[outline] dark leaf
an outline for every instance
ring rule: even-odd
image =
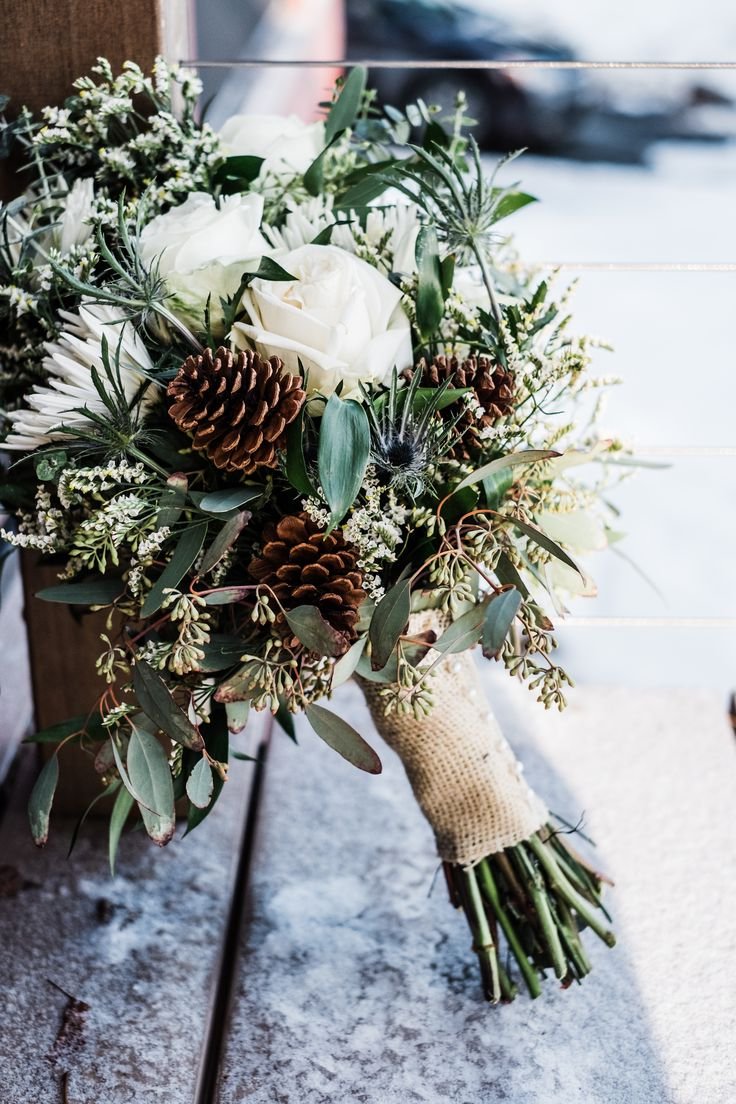
[[[331,108],[325,123],[325,138],[327,143],[332,142],[337,135],[353,125],[359,111],[367,77],[366,69],[362,66],[355,66],[346,77],[337,99]]]
[[[42,589],[35,596],[43,601],[86,606],[104,606],[111,605],[121,594],[123,590],[123,584],[120,579],[105,577],[98,577],[83,582],[71,583],[64,583]]]
[[[513,483],[513,476],[508,468],[501,471],[497,471],[489,475],[482,480],[482,484],[487,507],[492,509],[496,509],[500,506]]]
[[[382,769],[379,757],[356,730],[336,714],[321,706],[311,704],[306,707],[305,713],[308,721],[318,736],[348,761],[360,769],[372,774],[380,774]]]
[[[585,575],[581,569],[569,555],[555,542],[543,532],[516,517],[507,517],[508,522],[520,530],[530,539],[545,549],[575,571],[584,579]]]
[[[327,622],[317,607],[309,605],[301,605],[285,613],[286,620],[295,635],[308,650],[318,655],[334,657],[344,655],[348,647],[345,636]]]
[[[373,670],[378,671],[385,667],[400,637],[407,625],[411,610],[411,584],[409,579],[404,579],[388,591],[377,605],[370,624],[369,637],[371,648],[371,665]]]
[[[304,433],[304,406],[298,416],[287,430],[286,447],[286,475],[292,486],[303,495],[310,496],[314,495],[314,489],[309,474],[304,455],[303,437]]]
[[[486,608],[483,626],[482,641],[483,656],[490,659],[497,655],[517,614],[522,601],[522,595],[514,588],[503,591],[492,598]]]
[[[363,406],[352,400],[343,400],[333,393],[327,402],[320,426],[318,464],[320,482],[331,511],[331,527],[339,524],[355,500],[362,484],[370,454],[370,432],[368,420]]]
[[[442,320],[444,309],[444,303],[442,287],[442,275],[436,229],[432,226],[423,226],[418,233],[415,250],[418,278],[416,297],[416,318],[418,328],[423,339],[428,340],[435,334]]]
[[[202,646],[204,657],[200,662],[200,670],[210,673],[224,670],[242,661],[242,655],[245,649],[243,641],[238,637],[221,634],[214,634],[211,638],[210,642]]]
[[[275,719],[279,725],[289,738],[296,744],[297,740],[293,715],[287,708],[283,702],[280,702],[277,711],[275,715]]]
[[[59,766],[57,754],[55,753],[45,764],[37,779],[30,796],[28,810],[31,833],[35,844],[40,847],[44,846],[48,840],[50,812],[54,797],[59,775]]]
[[[239,487],[211,492],[202,496],[198,503],[199,509],[214,514],[226,513],[262,496],[263,492],[263,486],[241,486]]]
[[[115,863],[120,837],[135,800],[124,785],[118,792],[110,818],[109,828],[108,852],[111,875],[114,876],[115,870]]]
[[[145,660],[138,658],[133,669],[133,686],[136,697],[142,709],[157,728],[162,730],[174,741],[197,752],[204,747],[203,739],[197,729],[174,700],[164,680]]]
[[[198,572],[199,576],[204,576],[212,570],[235,543],[248,522],[253,515],[248,511],[241,511],[229,519],[218,533],[202,559]]]
[[[127,755],[128,774],[135,792],[140,795],[139,807],[147,834],[158,846],[163,846],[171,840],[175,830],[175,815],[172,777],[165,751],[157,739],[144,727],[133,724]]]
[[[166,526],[172,528],[178,521],[185,505],[188,486],[187,476],[182,473],[175,473],[168,478],[166,487],[162,493],[159,505],[159,511],[155,523],[157,528]]]
[[[96,713],[82,714],[68,720],[49,727],[25,738],[24,743],[58,743],[72,735],[84,732],[89,738],[100,741],[107,738],[107,730],[102,726],[100,714]]]
[[[211,722],[203,727],[207,751],[213,760],[222,763],[227,763],[229,755],[229,739],[224,708],[218,705],[213,705]],[[209,814],[214,807],[222,791],[224,784],[221,774],[214,772],[213,777],[213,790],[211,800],[205,808],[201,809],[194,805],[189,808],[185,835],[194,830]]]
[[[164,597],[164,590],[171,588],[176,588],[195,561],[200,552],[206,535],[208,522],[201,522],[185,529],[176,546],[169,562],[146,596],[141,611],[141,616],[147,618],[159,610]]]

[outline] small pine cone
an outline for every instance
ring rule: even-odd
[[[236,354],[221,346],[215,353],[207,349],[200,355],[190,356],[182,365],[177,375],[169,384],[167,393],[172,402],[168,412],[179,428],[192,437],[194,448],[202,452],[221,470],[251,475],[261,468],[276,467],[278,451],[283,447],[286,428],[297,416],[305,400],[301,378],[287,372],[277,355],[264,361],[256,352],[246,351]]]
[[[326,621],[345,637],[345,650],[355,640],[359,606],[366,596],[362,588],[362,574],[357,568],[358,550],[347,543],[338,530],[327,534],[305,513],[294,516],[284,516],[276,523],[270,523],[264,528],[262,552],[249,563],[249,573],[257,582],[269,586],[283,608],[289,610],[301,605],[315,605]],[[278,611],[275,624],[288,639],[290,632],[283,613]],[[289,641],[294,647],[299,643],[293,639]]]
[[[416,368],[407,370],[404,375],[411,380],[414,371],[421,371],[421,387],[439,387],[450,377],[452,388],[472,388],[483,413],[467,409],[457,424],[457,430],[460,438],[452,450],[452,455],[459,460],[470,459],[483,448],[482,431],[492,426],[512,412],[514,407],[514,375],[485,356],[470,356],[461,362],[455,357],[436,356],[430,364],[423,357]],[[451,404],[442,411],[442,416],[448,420],[454,420],[459,413],[457,404]]]

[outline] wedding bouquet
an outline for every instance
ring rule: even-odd
[[[382,770],[377,753],[347,721],[321,703],[351,676],[360,682],[379,733],[398,752],[435,835],[452,902],[467,914],[488,1000],[512,1000],[516,967],[533,997],[548,969],[566,986],[590,970],[580,933],[587,926],[610,946],[599,876],[569,844],[569,832],[527,784],[481,693],[472,648],[526,682],[544,706],[562,708],[569,676],[554,660],[554,622],[570,596],[592,594],[595,586],[574,558],[616,539],[604,489],[621,446],[596,434],[589,338],[570,335],[566,296],[521,261],[500,225],[533,198],[486,171],[459,96],[452,116],[418,103],[402,111],[378,106],[359,67],[340,82],[318,121],[236,115],[217,133],[194,114],[199,85],[192,74],[158,62],[150,79],[131,63],[116,77],[103,59],[63,106],[3,124],[2,147],[22,150],[24,194],[0,208],[0,365],[3,444],[8,457],[0,499],[18,520],[2,536],[58,565],[59,582],[37,598],[108,613],[97,664],[102,690],[87,712],[34,736],[48,745],[79,744],[112,805],[110,859],[134,807],[153,842],[166,845],[176,831],[175,803],[186,802],[190,830],[211,812],[228,774],[229,739],[244,728],[250,710],[270,710],[290,734],[296,712],[343,758],[370,774]],[[56,751],[48,758],[30,799],[30,823],[36,843],[44,844],[60,766]]]

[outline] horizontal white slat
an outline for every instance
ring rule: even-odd
[[[470,70],[517,70],[521,69],[569,71],[582,70],[631,71],[736,71],[736,61],[669,61],[585,60],[497,59],[393,59],[369,58],[308,59],[280,58],[181,59],[181,64],[202,69],[257,69],[279,67],[327,68],[364,66],[368,68],[419,70],[444,69],[457,71]]]

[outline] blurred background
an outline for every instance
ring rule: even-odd
[[[400,104],[417,97],[449,108],[459,87],[467,93],[470,115],[480,121],[476,133],[491,166],[497,154],[524,147],[530,151],[506,171],[506,182],[519,178],[541,201],[514,218],[514,233],[525,260],[560,269],[559,282],[581,279],[573,301],[576,328],[605,338],[616,350],[597,354],[595,372],[620,377],[604,415],[603,430],[626,439],[653,468],[635,472],[613,495],[627,536],[617,547],[586,562],[600,586],[597,599],[578,599],[560,636],[567,663],[582,681],[631,684],[708,686],[729,695],[736,681],[736,436],[733,431],[736,388],[732,325],[736,295],[736,222],[732,214],[736,175],[736,72],[728,69],[590,69],[425,67],[427,62],[552,61],[728,62],[736,48],[736,10],[719,0],[700,0],[697,22],[684,4],[623,0],[614,14],[603,0],[559,0],[553,5],[529,0],[245,0],[198,0],[198,58],[210,60],[325,61],[339,57],[403,65],[370,69],[370,79],[385,101]],[[202,67],[209,118],[216,125],[234,111],[307,113],[332,85],[334,68],[281,66],[274,68]]]

